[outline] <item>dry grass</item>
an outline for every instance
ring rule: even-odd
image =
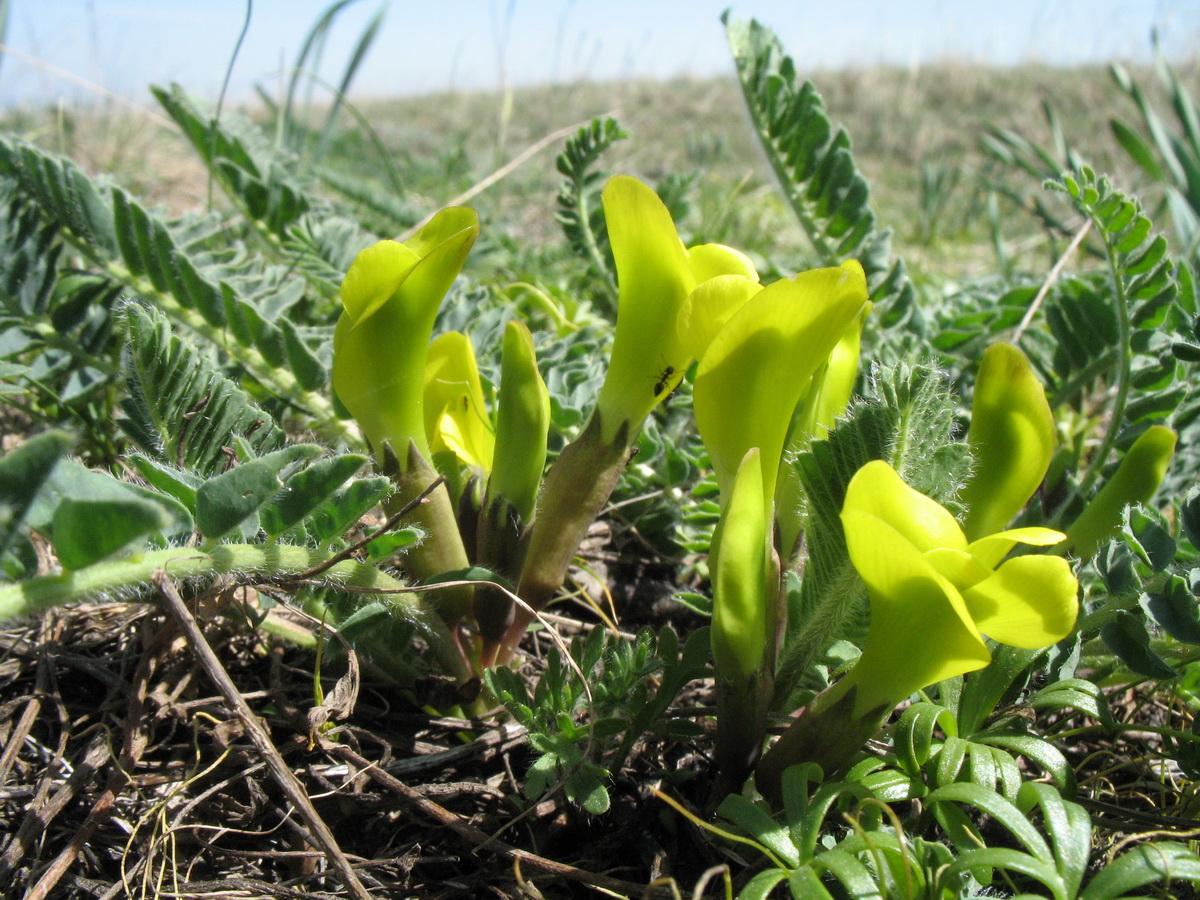
[[[980,178],[990,167],[978,139],[991,126],[1010,129],[1045,147],[1053,144],[1041,106],[1047,102],[1057,113],[1068,141],[1120,185],[1136,192],[1148,184],[1112,139],[1108,119],[1115,114],[1133,122],[1137,112],[1102,67],[1063,69],[1032,65],[1012,69],[942,63],[918,68],[874,68],[810,73],[835,121],[845,124],[853,140],[856,159],[867,176],[882,222],[895,228],[898,252],[928,260],[931,267],[978,258],[988,239],[979,222]],[[712,220],[726,205],[734,206],[734,232],[744,239],[772,244],[765,251],[790,253],[802,243],[771,186],[768,169],[754,140],[735,80],[721,79],[584,83],[516,90],[512,94],[460,93],[362,101],[359,106],[399,168],[412,201],[430,207],[444,203],[547,134],[598,115],[614,114],[634,135],[607,153],[604,166],[654,180],[670,173],[696,172],[700,178],[700,213]],[[9,113],[3,127],[78,160],[91,173],[106,173],[144,198],[178,212],[205,203],[206,174],[184,141],[150,117],[104,104],[91,108]],[[552,211],[557,184],[553,144],[477,199],[488,226],[525,242],[557,240]],[[936,247],[923,246],[921,165],[945,166],[959,173]],[[348,115],[330,161],[368,178],[378,178],[383,166],[376,148]],[[1168,109],[1152,71],[1144,68],[1133,73],[1160,110]],[[1177,67],[1184,84],[1200,96],[1200,62]],[[323,111],[314,111],[313,122],[323,122]],[[1014,229],[1029,228],[1015,217]]]

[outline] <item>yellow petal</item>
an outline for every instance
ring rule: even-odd
[[[694,414],[724,496],[748,447],[761,448],[764,488],[773,499],[778,466],[793,412],[814,371],[827,360],[835,344],[868,300],[862,269],[855,262],[845,266],[807,271],[792,279],[777,281],[754,295],[731,316],[723,329],[714,337],[698,366],[694,392]]]
[[[422,409],[425,355],[439,305],[464,264],[478,231],[477,224],[454,231],[420,259],[410,247],[392,242],[381,242],[363,251],[352,265],[341,291],[346,308],[334,329],[332,379],[334,390],[379,453],[384,441],[392,443],[405,467],[410,442],[422,456],[428,453]],[[456,212],[448,221],[455,222],[465,217]]]
[[[825,438],[838,417],[844,413],[852,395],[859,364],[862,329],[871,306],[868,302],[857,320],[848,327],[839,340],[823,370],[815,374],[805,404],[802,420],[796,424],[803,424],[803,430],[793,436],[791,443],[799,448],[798,442]]]
[[[494,433],[488,416],[475,356],[470,340],[461,332],[448,332],[441,335],[429,345],[427,352],[423,398],[426,435],[432,453],[448,448],[466,465],[487,470],[491,468],[494,444]]]
[[[665,387],[656,393],[655,386],[686,369],[692,359],[681,345],[676,329],[681,306],[696,284],[685,250],[666,207],[652,189],[630,176],[615,176],[606,184],[602,197],[609,238],[616,266],[619,294],[615,336],[607,374],[597,402],[604,441],[611,442],[623,423],[628,422],[635,432],[654,405],[666,395]]]
[[[382,443],[388,441],[403,457],[410,440],[424,456],[428,453],[422,410],[422,384],[424,342],[428,340],[428,334],[416,335],[410,327],[411,319],[399,303],[383,303],[361,325],[344,312],[339,319],[334,333],[332,383],[338,397],[353,416],[378,454],[382,452]]]
[[[877,460],[864,465],[853,477],[848,487],[844,505],[845,509],[869,514],[887,523],[910,541],[919,552],[945,548],[965,551],[968,547],[966,538],[953,516],[941,505],[908,486],[888,463]]]
[[[759,283],[738,275],[720,275],[704,281],[689,296],[681,308],[677,328],[681,342],[695,359],[703,356],[713,339],[740,308],[763,288]]]
[[[468,207],[448,207],[438,211],[416,234],[405,241],[404,245],[412,250],[420,257],[426,257],[438,246],[466,232],[477,233],[479,228],[478,217],[474,210]]]
[[[352,262],[341,285],[340,294],[346,313],[351,319],[356,321],[366,318],[382,304],[388,300],[420,260],[420,256],[408,247],[395,241],[385,239],[361,251]]]
[[[692,247],[687,252],[690,267],[697,284],[701,283],[710,278],[732,274],[739,275],[755,282],[760,279],[751,259],[739,250],[720,244],[705,244]]]
[[[1016,347],[1001,343],[988,347],[984,354],[977,380],[967,441],[976,459],[976,470],[962,492],[962,498],[969,510],[965,526],[966,533],[974,539],[991,533],[1007,524],[1026,503],[1040,484],[1050,463],[1055,443],[1054,421],[1044,390],[1025,355]]]
[[[714,605],[712,645],[715,663],[722,679],[739,682],[748,678],[760,667],[766,648],[767,597],[766,580],[768,543],[767,536],[768,508],[764,505],[760,456],[758,448],[752,448],[745,456],[737,472],[726,508],[713,538],[712,554]]]
[[[1153,497],[1165,475],[1175,449],[1177,437],[1173,431],[1163,425],[1154,425],[1141,434],[1129,449],[1114,473],[1067,530],[1068,550],[1085,561],[1094,555],[1101,544],[1111,539],[1118,529],[1124,508],[1132,503],[1147,503]]]
[[[850,558],[869,588],[871,619],[863,654],[848,677],[858,689],[854,710],[860,716],[878,707],[893,705],[917,690],[951,676],[982,668],[991,658],[958,592],[900,532],[872,515],[848,509],[842,515]]]
[[[851,398],[858,369],[862,328],[872,304],[868,302],[858,316],[846,329],[828,359],[811,377],[806,396],[796,405],[783,456],[793,459],[814,440],[824,439],[838,417],[843,414]],[[779,545],[784,555],[790,557],[796,550],[803,522],[802,516],[787,513],[801,508],[805,491],[798,466],[785,465],[780,467],[780,481],[776,489],[776,508],[784,512],[779,517]]]
[[[970,552],[946,548],[939,548],[925,552],[924,556],[937,571],[960,591],[992,576],[993,572],[991,567],[983,565]]]
[[[1040,648],[1057,642],[1070,633],[1076,619],[1078,584],[1067,561],[1059,557],[1023,556],[1004,562],[993,576],[962,592],[971,615],[981,632],[1002,643],[1023,648]]]
[[[545,465],[551,408],[548,390],[539,372],[532,334],[522,322],[509,321],[506,326],[502,350],[500,384],[497,401],[494,463],[488,489],[489,496],[503,497],[514,508],[525,526],[532,522],[537,494]]]
[[[972,542],[967,551],[982,564],[993,569],[1013,548],[1018,543],[1034,546],[1052,546],[1059,543],[1065,539],[1065,535],[1052,529],[1035,526],[1031,526],[998,532]]]

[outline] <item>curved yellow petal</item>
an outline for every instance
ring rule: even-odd
[[[1025,556],[1011,559],[999,567],[991,577],[961,592],[970,614],[981,632],[1002,643],[1023,648],[1040,648],[1057,642],[1070,633],[1076,619],[1078,584],[1067,561],[1059,557]]]
[[[977,538],[1003,528],[1027,502],[1044,478],[1054,450],[1055,436],[1053,417],[1043,388],[1024,353],[1011,345],[999,343],[988,347],[984,354],[976,382],[967,441],[976,459],[976,470],[962,491],[961,498],[969,509],[964,528],[969,537]]]
[[[742,306],[763,289],[759,283],[739,275],[719,275],[704,281],[690,294],[680,311],[677,327],[681,342],[691,356],[698,358],[703,356],[713,339],[725,326],[729,320]]]
[[[696,285],[686,252],[669,213],[656,192],[633,177],[617,175],[610,179],[601,196],[617,273],[619,295],[616,328],[609,368],[597,402],[605,441],[611,441],[624,421],[637,427],[661,397],[652,388],[664,378],[683,371],[692,360],[680,345],[676,327],[681,305]]]
[[[740,251],[728,246],[714,243],[695,246],[687,250],[689,265],[697,284],[711,278],[723,275],[736,274],[755,282],[760,279],[751,259]]]
[[[992,576],[993,572],[992,567],[984,565],[969,552],[947,548],[937,548],[924,553],[925,557],[939,574],[960,590],[978,583]]]
[[[377,453],[382,452],[382,443],[387,440],[402,457],[406,453],[409,441],[413,441],[422,455],[428,455],[422,410],[424,347],[429,335],[415,335],[409,327],[410,318],[398,303],[383,303],[369,318],[369,325],[364,327],[344,313],[336,325],[333,343],[332,383],[338,397],[358,423]]]
[[[712,644],[714,660],[721,679],[741,681],[749,678],[761,665],[766,648],[767,598],[768,509],[764,501],[760,453],[756,447],[746,453],[737,471],[724,512],[713,538],[712,551],[714,609],[712,625]]]
[[[967,551],[983,565],[993,569],[1008,554],[1017,543],[1033,546],[1052,546],[1065,540],[1065,535],[1052,529],[1036,526],[1030,526],[1002,531],[973,541]]]
[[[1118,529],[1124,508],[1135,503],[1146,503],[1153,497],[1165,475],[1175,450],[1177,436],[1170,428],[1155,424],[1141,434],[1129,449],[1111,477],[1093,498],[1067,530],[1068,549],[1085,561],[1094,555],[1101,544],[1111,539]]]
[[[902,533],[871,514],[849,510],[841,514],[851,560],[869,588],[871,619],[863,654],[847,678],[858,689],[854,707],[858,716],[883,706],[893,705],[917,690],[948,677],[984,667],[991,658],[957,590],[943,578]]]
[[[748,447],[759,447],[762,453],[763,482],[768,498],[773,498],[779,462],[796,403],[807,388],[813,372],[827,360],[836,343],[867,302],[865,277],[859,264],[851,262],[839,267],[814,270],[774,283],[755,294],[731,316],[723,329],[713,338],[698,366],[694,391],[694,411],[697,425],[711,458],[724,496]]]
[[[404,245],[412,250],[420,257],[428,256],[435,248],[466,232],[477,232],[479,227],[478,217],[474,210],[468,207],[448,207],[440,210],[414,235],[405,241]]]
[[[888,463],[878,460],[866,464],[855,474],[847,488],[844,509],[869,514],[887,523],[905,537],[920,553],[943,548],[966,551],[968,547],[966,538],[954,517],[937,502],[909,487]]]
[[[438,307],[458,274],[477,235],[478,225],[473,211],[457,207],[434,219],[414,240],[423,250],[427,245],[423,236],[443,238],[422,257],[410,246],[385,241],[364,250],[351,266],[341,290],[345,308],[334,331],[332,381],[338,396],[379,452],[384,441],[390,442],[405,467],[410,441],[421,455],[428,456],[422,407],[425,357]]]
[[[459,332],[448,332],[441,335],[430,344],[427,351],[423,397],[425,432],[432,453],[450,449],[465,465],[486,470],[491,469],[495,437],[484,398],[475,355],[469,337]]]
[[[807,396],[803,412],[802,429],[798,429],[791,442],[798,447],[799,441],[825,438],[838,417],[844,413],[851,398],[858,371],[863,326],[872,306],[868,302],[860,313],[857,320],[848,327],[834,348],[824,369],[815,375]]]
[[[812,375],[806,395],[796,405],[783,456],[793,459],[814,440],[824,439],[838,417],[843,414],[851,398],[858,369],[862,329],[872,304],[867,302],[856,320],[849,325],[835,346],[828,360]],[[796,550],[803,522],[802,516],[788,513],[801,508],[805,491],[798,466],[787,465],[780,468],[780,482],[776,489],[776,507],[782,512],[779,516],[779,545],[784,555],[790,557]]]
[[[341,284],[340,295],[346,314],[355,321],[367,318],[381,305],[388,300],[421,259],[420,255],[405,245],[389,239],[377,243],[361,251],[352,262]]]

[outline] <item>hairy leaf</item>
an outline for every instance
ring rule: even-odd
[[[235,435],[247,439],[257,451],[273,449],[283,443],[283,434],[272,418],[252,403],[247,395],[223,374],[204,352],[173,334],[163,314],[132,305],[126,309],[129,344],[124,366],[129,397],[121,404],[127,418],[121,423],[150,456],[205,476],[217,474],[229,464],[228,450]]]
[[[566,141],[564,149],[556,159],[556,168],[564,179],[560,184],[556,217],[572,247],[590,263],[597,274],[603,277],[608,284],[611,302],[616,296],[615,268],[608,242],[606,222],[597,198],[607,174],[593,168],[604,151],[618,141],[630,135],[613,117],[594,119]]]
[[[869,188],[852,155],[849,134],[842,128],[833,128],[822,99],[810,81],[800,83],[795,64],[773,32],[759,22],[734,20],[727,11],[723,17],[743,93],[757,136],[790,207],[812,245],[821,266],[836,266],[849,257],[858,259],[867,275],[870,298],[885,329],[898,329],[903,325],[907,340],[918,336],[923,329],[916,305],[916,297],[902,261],[892,257],[890,229],[880,229],[869,203]]]

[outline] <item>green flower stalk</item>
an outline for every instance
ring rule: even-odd
[[[561,585],[580,542],[608,498],[648,413],[678,385],[690,363],[704,351],[703,339],[711,336],[711,329],[696,324],[690,308],[698,288],[710,287],[704,294],[704,322],[716,321],[745,300],[758,283],[752,263],[740,252],[717,244],[685,249],[668,211],[653,190],[629,176],[614,176],[601,194],[609,238],[617,270],[619,297],[614,343],[608,371],[591,417],[580,435],[565,448],[546,476],[517,592],[534,611],[544,607]],[[526,610],[518,610],[505,638],[503,657],[511,653],[532,616]]]
[[[1111,477],[1067,530],[1066,550],[1084,560],[1090,559],[1103,543],[1111,539],[1118,531],[1124,510],[1129,505],[1149,502],[1162,482],[1175,450],[1177,438],[1174,432],[1163,426],[1156,425],[1149,428],[1134,442]]]
[[[969,510],[964,526],[967,536],[972,539],[1002,529],[1023,508],[1041,483],[1054,452],[1055,432],[1053,417],[1042,386],[1025,355],[1015,347],[1000,342],[988,347],[983,356],[975,387],[967,442],[975,458],[976,469],[960,495]]]
[[[513,580],[517,577],[524,556],[525,540],[534,517],[536,499],[546,461],[551,406],[548,391],[538,368],[532,335],[522,323],[511,320],[506,327],[502,352],[493,467],[484,496],[476,537],[477,563]],[[513,617],[513,603],[507,596],[485,586],[476,591],[474,612],[483,642],[482,665],[491,665]]]
[[[755,775],[758,788],[774,805],[779,803],[782,773],[787,766],[806,761],[818,762],[828,774],[841,769],[879,727],[895,705],[924,686],[986,666],[991,657],[983,635],[1010,646],[1040,649],[1069,635],[1076,619],[1078,584],[1067,561],[1057,556],[1023,555],[1001,562],[1016,544],[1049,547],[1065,538],[1060,532],[1038,527],[1011,529],[970,541],[951,514],[937,503],[909,487],[887,463],[877,460],[862,467],[849,484],[841,518],[851,561],[867,586],[872,618],[861,658],[846,676],[815,700],[764,757]]]
[[[382,241],[361,252],[350,267],[340,289],[344,309],[335,329],[332,381],[339,398],[360,425],[384,471],[396,480],[398,488],[388,501],[387,512],[397,511],[421,494],[436,477],[426,436],[423,401],[426,357],[437,309],[462,267],[479,230],[476,213],[465,207],[443,209],[408,242]],[[407,555],[411,574],[422,579],[468,566],[448,492],[441,486],[413,513],[413,521],[426,531],[427,538]],[[437,592],[436,602],[440,613],[453,626],[469,611],[470,593],[460,588]]]
[[[815,373],[828,370],[832,353],[850,330],[856,346],[861,314],[868,305],[865,276],[860,265],[851,260],[842,266],[809,271],[758,290],[721,322],[697,368],[693,397],[697,425],[709,453],[721,491],[722,517],[711,543],[710,556],[714,596],[713,641],[718,707],[717,760],[722,780],[717,792],[735,790],[751,770],[761,749],[782,625],[779,554],[775,543],[777,482],[786,441],[800,400],[812,392]]]

